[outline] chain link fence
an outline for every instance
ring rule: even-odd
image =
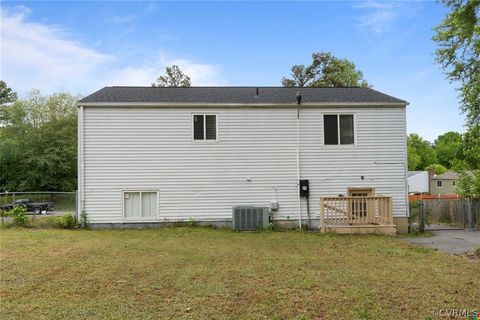
[[[68,213],[74,215],[77,213],[77,197],[76,192],[53,192],[43,191],[41,192],[6,192],[0,193],[0,209],[5,211],[9,210],[16,205],[24,205],[27,209],[27,213],[32,214],[55,215],[62,215]]]

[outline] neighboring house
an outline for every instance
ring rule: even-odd
[[[309,216],[313,225],[319,226],[321,196],[354,195],[362,190],[371,189],[365,195],[381,194],[392,197],[394,222],[403,232],[406,227],[407,213],[406,131],[406,102],[368,88],[200,87],[178,88],[144,87],[106,87],[78,101],[79,111],[79,208],[87,214],[89,224],[96,227],[146,225],[192,220],[226,225],[232,222],[232,207],[241,206],[272,207],[272,221],[284,225],[296,225],[306,223]],[[299,179],[308,179],[310,190],[309,212],[307,212],[307,199],[299,197]],[[301,104],[297,104],[296,93],[301,92]]]
[[[411,193],[428,193],[429,191],[429,175],[428,171],[408,171],[408,192]]]
[[[439,175],[435,175],[431,177],[431,195],[453,195],[457,194],[456,191],[456,182],[458,179],[458,173],[452,172],[446,172]]]

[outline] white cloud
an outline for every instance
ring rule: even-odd
[[[72,39],[65,29],[58,26],[27,21],[31,10],[23,6],[17,6],[10,8],[1,7],[1,79],[6,81],[8,85],[21,94],[25,93],[33,88],[37,88],[47,93],[63,90],[67,90],[73,94],[86,94],[103,86],[112,85],[150,85],[159,74],[163,74],[166,65],[177,64],[192,78],[193,85],[212,85],[222,83],[217,66],[199,63],[192,60],[170,57],[160,54],[160,58],[141,65],[130,59],[123,60],[119,57],[103,53],[94,48],[98,43],[94,44],[90,47]]]
[[[191,60],[185,59],[174,59],[167,57],[163,54],[159,53],[160,58],[139,66],[130,66],[113,71],[105,80],[105,85],[149,85],[160,75],[165,73],[165,66],[178,65],[183,72],[190,77],[194,86],[220,85],[224,85],[227,83],[221,79],[218,67],[213,65],[197,63]]]
[[[67,39],[62,29],[56,26],[48,26],[37,23],[27,22],[26,17],[31,13],[27,7],[19,6],[9,9],[1,8],[1,59],[2,79],[7,80],[9,85],[20,90],[45,87],[49,90],[56,86],[64,87],[77,83],[79,79],[84,79],[93,73],[98,66],[109,61],[112,57],[95,51],[75,41]]]
[[[212,86],[214,85],[225,84],[225,82],[219,79],[219,67],[207,64],[194,63],[193,61],[184,59],[174,59],[172,60],[167,60],[166,65],[178,65],[185,74],[189,75],[192,80],[192,85],[208,85]]]
[[[366,1],[355,5],[355,7],[366,11],[366,13],[360,16],[358,20],[358,24],[361,29],[372,31],[378,34],[380,34],[390,29],[393,23],[400,15],[403,7],[401,3],[397,2],[370,1]]]

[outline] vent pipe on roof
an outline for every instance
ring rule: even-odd
[[[296,100],[298,105],[299,105],[301,104],[302,96],[301,92],[299,90],[296,94]]]

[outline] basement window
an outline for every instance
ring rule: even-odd
[[[354,114],[329,114],[323,116],[324,132],[324,145],[352,145],[355,143],[354,130]]]
[[[217,118],[215,114],[193,114],[193,141],[215,141],[217,138]]]
[[[157,191],[124,191],[123,195],[124,201],[123,207],[124,211],[124,218],[128,220],[152,220],[158,218],[158,195]]]

